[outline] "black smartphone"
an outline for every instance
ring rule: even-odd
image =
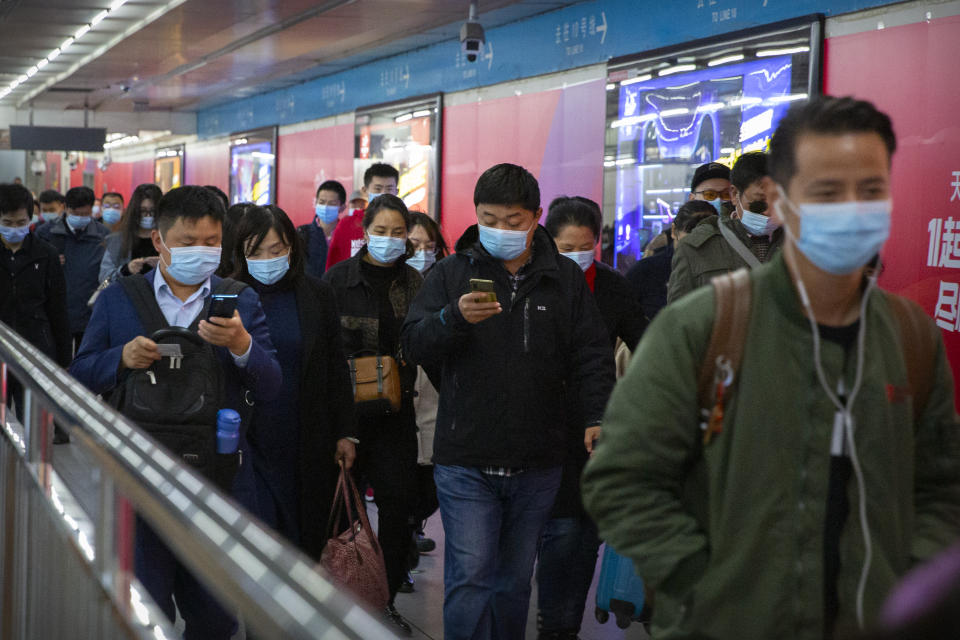
[[[470,279],[471,292],[478,293],[478,302],[497,302],[497,297],[495,292],[494,283],[492,280],[480,279]]]
[[[229,318],[233,317],[237,304],[238,294],[214,294],[211,295],[207,319],[214,317]]]

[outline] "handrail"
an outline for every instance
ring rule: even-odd
[[[60,424],[71,426],[71,439],[92,454],[115,488],[133,506],[185,565],[227,607],[241,612],[245,623],[264,638],[347,638],[362,639],[394,637],[377,619],[313,568],[313,561],[269,531],[223,493],[165,451],[140,429],[99,399],[27,341],[0,322],[0,362],[6,364],[26,390],[25,457],[42,474],[44,445],[37,413],[42,408],[49,410]],[[102,509],[101,528],[113,525],[104,521],[111,509]]]

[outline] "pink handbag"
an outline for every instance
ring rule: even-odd
[[[370,525],[364,503],[350,474],[342,467],[328,523],[328,540],[321,554],[320,564],[333,578],[335,582],[349,590],[359,599],[380,611],[388,605],[389,591],[384,560],[379,542]],[[350,526],[339,534],[342,513],[341,502],[345,508]]]

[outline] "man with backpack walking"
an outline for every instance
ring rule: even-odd
[[[686,638],[834,638],[873,621],[892,586],[914,564],[949,546],[960,534],[960,440],[951,375],[938,329],[917,305],[875,287],[877,256],[890,232],[890,162],[896,143],[890,120],[869,103],[847,98],[821,97],[795,107],[783,118],[771,142],[765,194],[787,237],[783,252],[766,265],[717,280],[663,310],[647,331],[626,377],[614,392],[604,420],[604,434],[583,477],[584,502],[608,543],[633,560],[640,574],[657,592],[652,635],[663,640]]]
[[[249,456],[217,453],[217,412],[229,408],[248,418],[252,406],[275,397],[281,385],[281,372],[257,294],[245,285],[212,275],[220,263],[221,226],[225,212],[221,199],[203,187],[187,186],[170,191],[158,202],[153,242],[160,256],[158,268],[145,275],[127,276],[104,290],[96,301],[90,322],[70,372],[91,390],[109,398],[115,407],[187,464],[255,511]],[[135,574],[171,621],[175,619],[174,601],[186,623],[185,638],[228,639],[237,626],[232,616],[189,574],[151,528],[138,518],[135,553]],[[248,420],[242,420],[239,440],[242,453]]]

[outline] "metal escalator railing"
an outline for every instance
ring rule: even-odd
[[[372,639],[394,637],[378,620],[314,569],[312,561],[256,522],[242,508],[173,457],[4,324],[0,323],[0,513],[4,525],[0,531],[0,638],[15,640],[38,638],[175,638],[171,622],[158,613],[132,574],[133,511],[145,519],[179,559],[229,609],[240,613],[246,627],[262,638]],[[53,420],[70,427],[72,442],[90,457],[100,503],[92,515],[78,510],[71,493],[53,466]],[[22,428],[6,406],[9,373],[22,385]]]

